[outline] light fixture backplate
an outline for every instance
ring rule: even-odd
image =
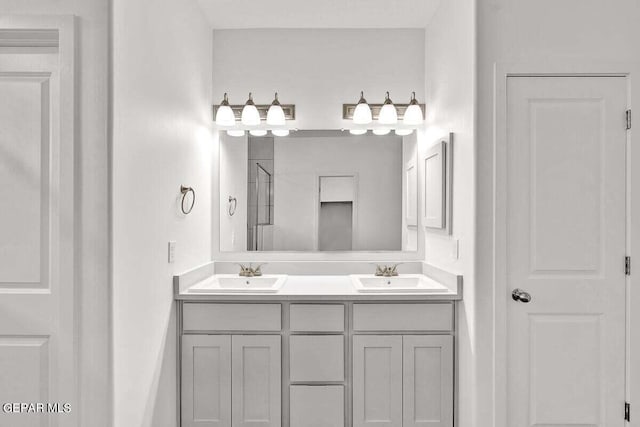
[[[295,104],[281,104],[286,120],[295,120]],[[255,104],[260,116],[261,120],[266,120],[268,110],[271,104]],[[237,120],[241,120],[242,109],[244,108],[244,104],[240,105],[229,105],[231,108]],[[216,113],[220,105],[216,104],[212,106],[213,118],[215,122]]]
[[[358,104],[343,104],[343,120],[352,120],[355,109]],[[404,119],[403,118],[406,110],[410,104],[393,104],[396,108],[397,112],[398,120]],[[372,114],[373,120],[377,120],[381,109],[384,104],[369,104]],[[425,109],[425,104],[419,104],[421,108],[424,119]]]

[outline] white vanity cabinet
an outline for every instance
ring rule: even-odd
[[[269,335],[187,335],[182,338],[182,409],[182,427],[279,427],[281,423],[281,336]]]
[[[179,301],[180,373],[180,420],[183,427],[453,427],[454,389],[454,301],[419,302],[401,301],[320,301],[230,302],[198,300]]]
[[[353,427],[453,427],[454,383],[453,326],[453,304],[431,304],[354,304],[353,310],[354,316],[353,323],[355,331],[353,337]]]
[[[181,372],[182,394],[181,399],[182,427],[227,427],[231,425],[231,335],[184,335],[182,339],[182,368]]]
[[[186,303],[181,306],[181,427],[281,427],[281,420],[281,305],[277,304],[238,304]]]

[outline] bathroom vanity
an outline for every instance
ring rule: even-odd
[[[287,277],[282,287],[274,292],[211,291],[211,278],[195,279],[175,278],[175,288],[178,307],[180,405],[181,427],[236,427],[304,427],[308,426],[345,427],[383,426],[388,427],[452,427],[454,414],[455,324],[456,300],[461,298],[461,276],[452,276],[450,282],[431,292],[414,292],[385,290],[381,292],[359,292],[349,276],[292,276]]]
[[[445,142],[434,167],[419,150],[416,131],[405,135],[354,135],[342,130],[298,130],[282,137],[274,134],[263,136],[219,134],[219,174],[213,184],[214,223],[219,226],[212,236],[214,261],[174,278],[178,325],[179,423],[184,427],[454,427],[456,303],[462,296],[462,277],[425,264],[425,229],[422,216],[440,218],[440,234],[449,234],[445,171]],[[443,191],[432,204],[422,190],[432,178],[441,178],[433,185]],[[247,262],[269,262],[264,272]],[[372,261],[394,263],[376,266]]]

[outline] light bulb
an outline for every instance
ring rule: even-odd
[[[349,131],[351,135],[363,135],[367,133],[367,130],[365,129],[350,129]]]
[[[231,126],[235,125],[235,117],[234,113],[229,104],[227,94],[225,92],[223,100],[217,110],[215,120],[216,124],[220,126]]]
[[[251,92],[249,94],[249,98],[245,104],[243,108],[241,116],[241,120],[242,124],[249,126],[254,126],[260,124],[260,116],[258,111],[253,101]]]
[[[241,137],[245,135],[245,131],[243,130],[227,130],[227,135],[234,137]]]
[[[379,123],[387,125],[397,124],[397,112],[395,107],[389,97],[389,92],[386,92],[386,96],[385,101],[380,111],[378,118]]]
[[[372,113],[370,107],[366,101],[363,96],[363,92],[361,90],[361,96],[359,101],[354,111],[353,115],[353,119],[352,119],[355,124],[368,124],[372,122]]]
[[[396,135],[401,136],[406,136],[412,134],[414,130],[412,129],[396,129],[395,132]]]
[[[374,129],[372,133],[378,136],[381,136],[386,135],[390,133],[390,129]]]
[[[249,133],[253,136],[257,136],[259,137],[264,136],[268,133],[267,132],[266,130],[258,129],[254,129],[249,131]]]
[[[274,136],[283,137],[288,136],[289,134],[289,130],[287,129],[273,129],[275,130],[271,130],[271,132]]]
[[[266,121],[268,125],[276,126],[280,126],[285,125],[286,120],[284,112],[278,100],[278,95],[276,91],[274,100],[268,110],[267,115]]]
[[[409,125],[417,125],[423,123],[424,119],[423,114],[421,107],[418,102],[415,98],[415,93],[413,91],[411,100],[409,105],[405,111],[403,119],[403,123]]]

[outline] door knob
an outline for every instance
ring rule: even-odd
[[[531,300],[531,295],[527,292],[517,288],[515,289],[514,289],[512,293],[512,297],[514,301],[519,301],[523,303],[529,303]]]

